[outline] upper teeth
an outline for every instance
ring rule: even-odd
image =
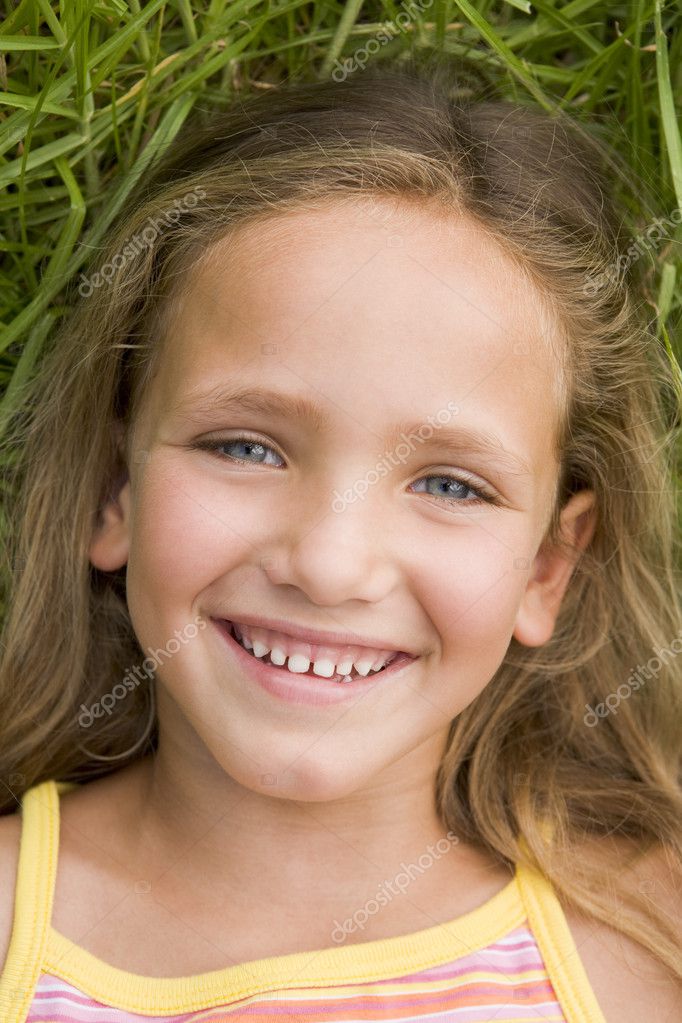
[[[365,676],[371,671],[377,672],[397,656],[397,651],[385,651],[367,650],[363,653],[339,655],[338,660],[323,655],[314,660],[312,670],[314,674],[329,678],[337,673],[348,676],[354,667],[360,675]],[[246,634],[247,628],[232,622],[237,640],[257,658],[263,658],[270,653],[272,663],[279,666],[286,666],[288,670],[294,673],[304,673],[310,671],[311,659],[303,653],[288,654],[284,648],[286,643],[273,640],[269,643],[254,634],[253,643]],[[253,633],[260,632],[262,636],[264,630],[249,629]]]

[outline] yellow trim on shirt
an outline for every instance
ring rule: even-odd
[[[517,864],[516,875],[520,892],[526,908],[529,925],[534,935],[551,981],[568,1023],[607,1023],[593,992],[560,903],[554,890],[544,875],[535,870]]]
[[[6,961],[0,977],[0,1017],[4,1023],[23,1023],[28,1012],[46,953],[48,941],[48,926],[51,916],[59,843],[59,798],[55,783],[48,781],[34,787],[24,794],[22,810],[22,824],[15,890],[13,926]],[[28,803],[29,822],[26,827],[26,807]]]
[[[455,920],[407,935],[261,959],[186,977],[149,977],[115,968],[87,952],[51,927],[53,895],[59,845],[59,795],[75,787],[77,783],[45,781],[24,793],[22,832],[14,924],[5,968],[0,981],[0,1002],[3,1023],[24,1022],[40,972],[52,973],[96,1000],[114,1004],[130,1012],[165,1014],[188,1012],[271,991],[367,982],[424,970],[483,949],[528,920],[568,1023],[606,1023],[593,994],[560,905],[549,883],[540,874],[517,865],[513,879],[487,902]]]

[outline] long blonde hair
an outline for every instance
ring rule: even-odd
[[[403,196],[465,214],[493,235],[551,304],[564,344],[568,384],[558,442],[562,469],[547,539],[559,544],[559,511],[570,494],[586,486],[597,493],[598,519],[595,535],[576,565],[551,641],[536,649],[512,641],[503,662],[483,692],[452,722],[448,746],[438,771],[435,798],[445,826],[506,864],[524,862],[542,871],[565,899],[642,943],[682,979],[676,933],[646,897],[631,893],[588,838],[621,837],[640,853],[662,842],[682,873],[681,676],[675,643],[682,649],[678,572],[681,537],[676,513],[677,441],[682,403],[679,368],[648,320],[640,260],[614,273],[629,237],[611,200],[613,162],[597,137],[566,117],[476,94],[443,63],[433,67],[383,66],[336,81],[297,83],[241,100],[225,113],[190,126],[138,187],[133,200],[115,223],[96,270],[72,283],[73,313],[51,342],[5,434],[3,626],[0,651],[0,812],[10,812],[27,788],[48,778],[87,782],[158,748],[152,686],[141,684],[85,731],[79,716],[145,658],[131,626],[125,598],[125,569],[108,573],[93,568],[87,556],[90,537],[107,496],[116,492],[132,456],[131,433],[184,272],[211,243],[246,221],[355,196]],[[555,829],[549,842],[540,824],[549,817]],[[614,914],[613,893],[627,912]]]

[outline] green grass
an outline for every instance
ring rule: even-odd
[[[31,373],[46,337],[67,311],[64,285],[80,272],[155,151],[171,141],[195,108],[220,108],[239,91],[248,93],[290,79],[328,78],[339,61],[350,55],[406,7],[388,2],[301,2],[297,0],[181,0],[19,0],[0,26],[0,246],[4,254],[0,283],[0,429],[13,409],[19,383]],[[403,51],[429,50],[456,54],[481,82],[501,82],[507,99],[531,98],[548,110],[560,108],[591,122],[632,169],[637,200],[622,198],[635,233],[682,204],[682,144],[679,127],[682,86],[682,39],[679,4],[664,8],[659,0],[621,4],[514,0],[493,4],[434,0],[408,24],[371,59],[380,61]],[[682,230],[678,227],[672,236],[647,252],[647,298],[657,319],[660,338],[679,374]]]

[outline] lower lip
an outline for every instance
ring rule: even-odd
[[[417,659],[407,655],[399,655],[387,668],[364,677],[360,676],[347,683],[330,681],[308,673],[296,673],[265,663],[248,653],[232,636],[230,623],[223,620],[211,619],[245,672],[264,689],[276,697],[292,703],[322,705],[338,703],[353,698],[370,690],[381,681],[393,677]]]

